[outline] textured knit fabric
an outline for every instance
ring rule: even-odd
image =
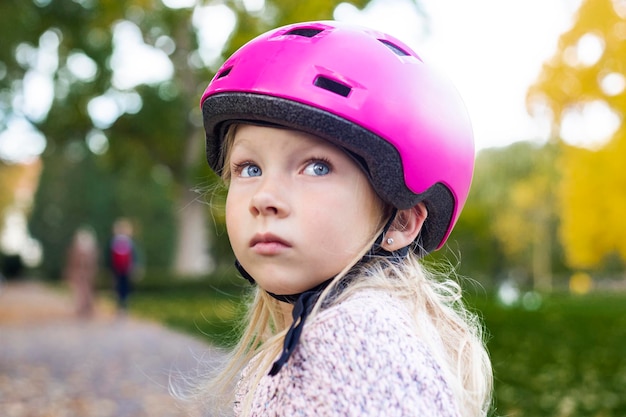
[[[404,416],[459,417],[459,411],[436,359],[424,342],[424,333],[419,336],[409,320],[409,312],[394,298],[378,291],[363,291],[313,317],[305,327],[300,343],[287,363],[277,375],[270,377],[265,369],[264,375],[254,390],[251,416]],[[243,382],[238,385],[234,415],[241,416],[241,401],[250,388]],[[256,371],[249,367],[244,370],[244,376]]]

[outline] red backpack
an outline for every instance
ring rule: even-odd
[[[118,274],[128,274],[131,269],[133,261],[133,245],[131,239],[126,236],[120,235],[113,238],[111,245],[111,265],[114,272]]]

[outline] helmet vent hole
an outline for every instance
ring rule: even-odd
[[[232,66],[227,68],[226,68],[217,75],[217,79],[219,79],[228,76],[231,71],[233,67]]]
[[[323,76],[319,76],[314,80],[314,85],[321,88],[342,96],[347,97],[350,93],[352,88],[344,84],[338,82],[329,78]]]
[[[285,35],[294,35],[306,37],[311,38],[323,31],[323,29],[309,28],[296,28],[285,33]]]
[[[397,55],[400,56],[407,56],[411,55],[401,48],[387,40],[381,39],[379,39],[379,41],[389,48],[392,51]]]

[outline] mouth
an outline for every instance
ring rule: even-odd
[[[270,233],[260,233],[262,234],[257,234],[251,239],[250,243],[250,247],[259,254],[270,255],[276,254],[283,250],[291,247],[291,244],[285,240],[277,236]]]

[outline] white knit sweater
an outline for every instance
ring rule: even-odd
[[[355,295],[340,304],[321,312],[306,323],[300,342],[287,363],[278,374],[272,377],[266,373],[254,389],[251,416],[386,416],[459,417],[458,408],[435,357],[410,323],[408,311],[394,298],[382,292],[368,290]],[[241,382],[236,395],[235,416],[241,415],[241,401],[250,388]],[[244,371],[245,375],[255,371],[248,366]]]

